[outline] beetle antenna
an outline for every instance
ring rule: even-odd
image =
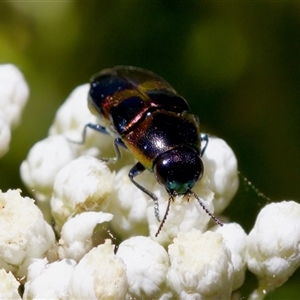
[[[269,203],[271,202],[271,199],[259,190],[250,180],[239,171],[238,172],[239,176],[242,178],[246,185],[250,187],[258,196],[259,197],[263,198],[264,199]]]
[[[195,197],[200,205],[207,214],[219,225],[222,226],[225,225],[211,212],[209,210],[202,201],[198,195],[196,195],[193,191],[189,191],[189,193]]]
[[[159,222],[160,222],[159,211],[159,207],[158,200],[157,198],[153,198],[154,204],[154,210],[155,216],[158,221]]]
[[[169,198],[167,207],[163,218],[157,231],[155,235],[156,238],[159,234],[166,220],[169,210],[171,201],[173,200],[173,198],[171,195]]]

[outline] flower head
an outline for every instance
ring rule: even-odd
[[[51,209],[58,231],[68,218],[85,211],[104,211],[108,205],[109,197],[112,190],[113,182],[113,175],[105,164],[96,158],[87,156],[83,156],[74,160],[60,170],[55,179],[51,201]]]
[[[190,232],[180,232],[177,238],[174,239],[174,243],[169,246],[168,252],[170,256],[171,265],[167,275],[167,279],[172,291],[182,299],[230,299],[232,289],[233,277],[233,267],[231,259],[231,254],[222,236],[218,233],[208,231],[204,233],[194,230]]]
[[[74,260],[69,259],[65,259],[51,263],[52,264],[48,263],[47,259],[38,259],[33,262],[29,267],[27,281],[24,287],[24,292],[23,299],[54,299],[69,300],[68,293],[68,285],[70,277],[73,271],[76,264]]]
[[[159,244],[148,237],[140,236],[132,237],[124,241],[120,244],[116,255],[123,260],[126,266],[126,270],[129,286],[128,293],[129,297],[141,299],[143,298],[150,299],[158,299],[162,297],[166,297],[169,293],[166,283],[166,277],[169,266],[169,258],[165,249]]]
[[[28,267],[31,263],[33,259],[41,258],[48,254],[51,250],[55,252],[55,238],[53,230],[49,224],[44,220],[41,212],[35,204],[33,200],[27,197],[22,197],[19,190],[10,190],[5,193],[0,192],[0,251],[1,255],[0,260],[0,267],[12,272],[16,276],[20,278],[26,276]]]
[[[256,299],[257,295],[265,294],[271,290],[282,285],[293,273],[300,265],[300,204],[293,201],[283,201],[276,203],[272,203],[263,208],[257,218],[254,227],[249,234],[248,239],[248,267],[250,271],[257,275],[259,282],[259,287],[253,294],[251,299]]]
[[[106,240],[105,244],[99,246],[93,249],[83,257],[75,268],[71,276],[68,289],[69,295],[69,299],[116,299],[124,300],[127,292],[128,286],[126,272],[126,267],[121,258],[117,257],[114,252],[114,246],[112,245],[110,240]]]

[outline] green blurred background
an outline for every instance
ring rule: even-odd
[[[200,117],[203,131],[216,135],[226,140],[236,153],[241,171],[262,191],[274,200],[293,199],[299,202],[300,188],[300,142],[299,114],[300,110],[300,2],[256,2],[148,1],[125,1],[33,1],[8,1],[0,3],[0,63],[12,63],[18,66],[24,74],[30,87],[31,95],[20,126],[13,132],[10,152],[0,160],[0,189],[21,188],[27,193],[19,177],[19,166],[33,144],[46,136],[57,109],[75,87],[88,81],[91,75],[102,69],[120,64],[139,66],[152,70],[170,82],[175,89],[188,100],[193,112]],[[234,221],[241,223],[248,232],[252,226],[259,209],[265,204],[264,200],[243,188],[227,211],[227,215]],[[287,284],[270,294],[266,299],[298,299],[300,274],[298,270]],[[241,295],[245,297],[257,283],[249,273],[247,283],[241,290]]]

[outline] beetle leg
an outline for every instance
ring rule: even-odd
[[[103,158],[104,157],[98,158],[101,160],[108,163],[114,163],[121,159],[121,152],[119,148],[119,146],[123,147],[123,148],[127,149],[126,145],[125,145],[121,139],[122,138],[115,138],[113,146],[114,146],[115,153],[116,155],[115,157]]]
[[[90,128],[104,134],[110,134],[105,127],[98,124],[89,123],[85,125],[82,134],[82,140],[80,141],[72,141],[68,139],[68,141],[77,144],[84,144],[86,139],[87,128]],[[127,149],[126,145],[123,142],[121,138],[115,138],[114,143],[114,151],[115,149],[116,156],[111,158],[101,158],[101,160],[102,160],[109,163],[113,163],[117,161],[121,158],[121,153],[119,149],[119,146],[124,147],[122,148]]]
[[[109,133],[105,127],[98,124],[95,124],[89,123],[85,125],[83,130],[82,133],[82,139],[81,141],[77,141],[69,140],[68,138],[68,141],[76,144],[80,144],[81,145],[85,143],[87,131],[87,128],[91,128],[91,129],[95,130],[104,134],[109,134]]]
[[[125,145],[121,138],[116,138],[114,142],[116,145],[116,146],[120,146],[125,149],[128,150],[127,146]]]
[[[123,142],[120,138],[116,138],[114,141],[114,144],[113,144],[116,156],[114,157],[106,158],[102,158],[102,157],[99,159],[108,163],[114,163],[121,159],[121,153],[119,147],[120,146],[124,147],[126,150],[127,148]]]
[[[145,169],[145,167],[139,162],[133,166],[129,172],[128,175],[133,184],[142,191],[150,197],[151,197],[154,202],[154,210],[156,219],[160,222],[159,213],[158,199],[157,199],[156,195],[152,193],[144,187],[135,181],[134,178],[138,175],[142,173]]]
[[[98,124],[89,123],[85,125],[84,130],[85,132],[86,130],[86,128],[90,128],[104,134],[109,134],[109,133],[106,128],[107,127],[102,126]]]
[[[207,134],[202,133],[200,134],[201,144],[204,140],[205,144],[204,146],[201,150],[200,154],[201,158],[203,156],[208,145],[209,139]]]

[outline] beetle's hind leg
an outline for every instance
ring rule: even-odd
[[[155,194],[151,192],[141,185],[134,180],[134,178],[140,174],[144,171],[145,171],[145,167],[140,163],[138,162],[132,167],[128,174],[129,177],[133,184],[142,191],[150,197],[154,202],[154,211],[156,219],[160,222],[159,213],[158,199]]]

